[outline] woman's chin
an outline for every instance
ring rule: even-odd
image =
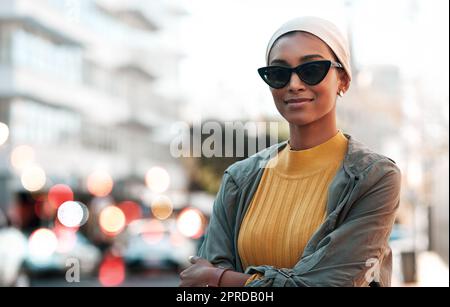
[[[289,123],[290,124],[298,126],[304,126],[309,124],[313,121],[310,116],[306,116],[303,114],[286,114],[283,116]]]

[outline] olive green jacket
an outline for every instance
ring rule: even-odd
[[[312,236],[295,266],[291,268],[280,268],[267,265],[248,267],[244,272],[250,274],[261,273],[264,278],[250,282],[247,286],[261,287],[266,286],[281,287],[332,286],[365,286],[369,285],[390,286],[392,256],[388,241],[400,200],[401,172],[393,160],[372,151],[346,133],[348,148],[343,162],[328,189],[327,208],[327,216],[324,222]],[[286,141],[267,148],[248,158],[232,165],[225,171],[219,191],[215,200],[213,210],[205,237],[197,255],[213,263],[242,273],[243,269],[237,248],[239,229],[245,214],[262,177],[266,163],[287,145]]]

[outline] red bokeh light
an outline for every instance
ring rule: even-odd
[[[126,225],[130,224],[133,221],[142,218],[142,210],[140,206],[136,203],[131,201],[125,201],[121,203],[118,206],[123,212],[125,216],[126,221]]]
[[[57,184],[50,189],[48,193],[48,200],[51,205],[56,209],[62,204],[67,201],[73,201],[74,197],[72,189],[68,186],[63,184]]]
[[[36,201],[34,205],[34,211],[36,215],[39,219],[48,220],[52,218],[55,214],[55,209],[49,202],[43,201]]]
[[[106,255],[103,261],[100,266],[99,271],[99,280],[102,285],[106,287],[118,286],[124,281],[125,277],[125,266],[122,258],[111,255]]]

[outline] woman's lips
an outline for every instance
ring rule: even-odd
[[[289,99],[285,101],[285,104],[291,107],[294,107],[301,106],[309,102],[312,102],[313,100],[314,99],[306,98],[299,98],[295,99]]]

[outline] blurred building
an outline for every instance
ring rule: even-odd
[[[402,82],[399,69],[398,67],[386,65],[379,65],[361,68],[355,75],[349,91],[342,100],[339,100],[337,108],[339,124],[345,130],[351,132],[355,138],[362,140],[375,150],[381,151],[385,151],[385,147],[394,143],[401,144],[400,136],[397,132],[400,130],[402,122]]]
[[[432,98],[418,80],[405,77],[399,67],[391,65],[372,65],[374,66],[355,67],[354,79],[350,90],[338,104],[337,108],[339,127],[374,150],[395,160],[403,174],[400,209],[397,222],[407,230],[403,239],[410,239],[410,244],[403,245],[402,250],[394,251],[399,253],[412,252],[420,253],[427,250],[435,251],[448,264],[448,229],[449,225],[448,212],[448,122],[441,106],[448,105],[448,97]]]
[[[18,145],[29,145],[34,150],[36,163],[40,165],[47,175],[46,187],[58,183],[67,183],[76,191],[86,191],[86,179],[94,170],[101,169],[110,174],[123,197],[138,197],[144,187],[145,174],[150,167],[157,165],[166,168],[171,176],[171,189],[183,189],[185,184],[182,169],[169,153],[169,142],[155,136],[156,132],[169,125],[178,118],[177,112],[180,101],[177,76],[178,62],[182,56],[177,50],[176,22],[184,12],[174,1],[116,1],[72,0],[2,0],[0,4],[0,121],[9,125],[10,135],[9,141],[0,148],[0,205],[5,206],[10,203],[12,194],[23,189],[20,179],[20,173],[11,166],[10,155]]]

